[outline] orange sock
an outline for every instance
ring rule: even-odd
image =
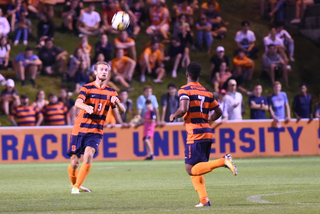
[[[203,176],[201,175],[199,176],[191,176],[191,179],[195,189],[198,192],[200,203],[206,204],[209,200],[206,190],[205,185],[205,180]]]
[[[225,158],[221,158],[219,159],[207,162],[201,162],[193,166],[191,170],[192,175],[197,176],[205,174],[212,171],[213,169],[224,166],[224,162]]]
[[[78,168],[74,169],[70,166],[72,165],[70,165],[69,164],[68,169],[69,178],[73,186],[76,182],[78,173]]]
[[[74,186],[78,188],[79,190],[80,188],[88,174],[89,174],[92,164],[90,164],[82,163],[82,165],[80,169],[79,173],[76,180],[76,184]]]

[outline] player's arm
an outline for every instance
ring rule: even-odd
[[[79,98],[78,98],[75,103],[75,106],[79,109],[85,110],[87,113],[92,114],[93,112],[93,107],[85,104],[83,100]]]
[[[287,117],[286,115],[286,121],[290,121],[291,119],[291,115],[289,103],[287,102],[285,105]]]
[[[36,125],[36,126],[40,126],[44,118],[41,112],[38,117],[38,119]]]
[[[116,105],[117,108],[120,114],[121,114],[125,113],[126,109],[125,108],[120,102],[120,101],[116,96],[112,96],[111,99],[111,103]]]
[[[213,111],[215,112],[213,113],[212,113],[210,117],[210,121],[214,121],[218,119],[222,115],[222,111],[220,107],[218,105]]]
[[[180,99],[180,103],[179,107],[175,113],[170,115],[170,122],[173,122],[175,119],[180,118],[185,115],[186,111],[187,113],[189,109],[189,101],[190,103],[189,99],[182,99],[181,101]]]

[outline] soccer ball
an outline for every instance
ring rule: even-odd
[[[130,19],[129,15],[125,12],[124,11],[120,11],[115,14],[114,15],[112,19],[112,26],[115,30],[119,30],[122,31],[128,28],[130,24]]]

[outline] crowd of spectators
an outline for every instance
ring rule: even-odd
[[[8,115],[13,125],[56,125],[73,124],[78,111],[74,108],[74,100],[68,96],[72,93],[79,93],[81,87],[95,78],[93,73],[94,63],[98,61],[107,61],[111,66],[111,73],[107,85],[118,91],[121,99],[127,110],[123,115],[108,115],[109,126],[118,123],[128,127],[135,115],[133,111],[136,102],[136,114],[145,119],[145,112],[152,106],[155,114],[147,117],[160,127],[168,122],[170,114],[178,108],[177,86],[171,82],[167,87],[168,93],[161,95],[161,110],[156,96],[152,95],[152,86],[145,86],[143,94],[134,102],[129,99],[133,77],[137,75],[142,83],[152,77],[155,84],[162,83],[166,70],[171,69],[171,78],[177,78],[179,67],[185,68],[190,62],[190,51],[204,51],[210,54],[215,51],[210,60],[210,81],[215,94],[224,113],[219,121],[224,122],[228,120],[241,120],[245,111],[242,93],[249,96],[250,115],[251,119],[267,119],[266,111],[270,111],[270,115],[277,124],[282,118],[289,122],[291,115],[286,93],[281,91],[281,84],[275,79],[282,76],[286,86],[289,86],[288,74],[291,70],[290,63],[294,61],[294,40],[286,30],[279,14],[270,28],[270,33],[263,38],[265,50],[258,50],[255,34],[250,28],[250,21],[242,21],[237,32],[234,36],[234,54],[232,61],[225,53],[225,47],[219,46],[212,52],[212,43],[218,39],[224,39],[228,31],[228,22],[221,17],[223,13],[217,0],[209,0],[199,5],[197,0],[174,0],[172,9],[167,7],[165,0],[105,0],[102,4],[102,13],[96,12],[96,4],[90,3],[86,8],[81,0],[66,1],[60,15],[64,19],[60,26],[64,32],[78,35],[80,37],[78,45],[71,54],[62,48],[54,45],[55,30],[58,23],[53,23],[54,12],[53,7],[54,1],[39,2],[15,0],[9,5],[0,5],[0,69],[13,69],[16,75],[15,81],[11,79],[6,80],[0,73],[0,83],[7,86],[1,93],[1,105],[3,113]],[[65,88],[61,89],[60,96],[50,92],[46,101],[44,91],[40,90],[33,104],[25,94],[20,95],[14,87],[18,81],[24,87],[29,81],[33,87],[38,88],[36,81],[37,75],[55,75],[75,84],[71,91]],[[306,85],[301,85],[301,94],[295,96],[292,107],[293,115],[297,118],[312,118],[312,98],[306,91]],[[253,92],[247,90],[242,84],[252,81],[254,68],[258,66],[268,75],[273,85],[273,93],[267,98],[262,95],[262,85],[255,85]],[[131,23],[127,30],[119,31],[112,28],[111,23],[113,15],[119,11],[125,11],[130,15]],[[281,12],[283,1],[266,1],[261,1],[261,15],[265,14],[265,4],[272,3],[268,16],[272,17]],[[135,39],[142,33],[150,36],[141,55],[137,56]],[[26,48],[24,52],[14,56],[9,55],[11,48],[8,37],[11,30],[13,46],[18,46],[21,39]],[[38,18],[37,31],[37,47],[27,47],[32,28],[32,22]],[[310,5],[307,0],[298,0],[297,5],[297,16],[293,23],[299,22],[304,15],[306,5]],[[98,36],[100,40],[95,44],[89,44],[88,37]],[[263,52],[261,66],[255,63],[259,53]],[[113,43],[107,38],[111,33],[116,35]],[[315,117],[320,115],[318,108],[315,108]],[[166,51],[166,42],[169,47]]]

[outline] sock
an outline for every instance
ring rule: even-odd
[[[76,180],[76,184],[74,186],[78,188],[79,190],[80,188],[88,174],[89,174],[92,164],[90,164],[82,163],[82,165],[79,172]]]
[[[200,203],[206,204],[209,200],[206,190],[205,185],[205,180],[203,176],[201,175],[199,176],[190,176],[194,187],[197,192],[198,192]]]
[[[224,166],[224,162],[225,158],[221,158],[219,159],[207,162],[201,162],[193,166],[191,170],[192,175],[197,176],[205,174],[212,171],[213,169]]]
[[[78,168],[74,169],[70,166],[72,165],[70,165],[69,164],[68,169],[69,178],[73,186],[76,182],[78,173]]]
[[[34,87],[35,85],[35,80],[34,79],[30,79],[30,83],[31,82]]]

